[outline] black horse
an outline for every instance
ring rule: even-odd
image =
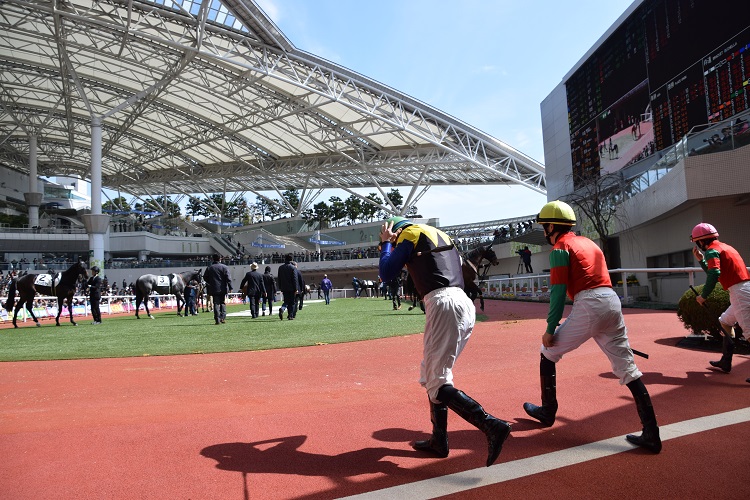
[[[492,249],[491,244],[487,246],[480,246],[472,250],[467,254],[462,257],[462,272],[464,280],[464,290],[469,298],[473,301],[479,296],[480,302],[480,309],[484,311],[484,301],[482,292],[480,287],[475,281],[479,275],[479,282],[483,281],[486,277],[491,265],[497,265],[499,261],[495,253]],[[488,264],[481,265],[484,260],[488,260]]]
[[[147,314],[151,319],[154,319],[149,310],[148,305],[148,299],[151,293],[155,291],[159,294],[174,294],[177,300],[177,310],[178,316],[182,316],[182,308],[185,304],[185,300],[183,294],[186,284],[195,279],[198,283],[202,283],[202,269],[195,271],[187,271],[180,273],[171,273],[162,277],[152,274],[146,274],[141,276],[136,280],[135,287],[135,310],[136,318],[140,319],[139,312],[140,304],[143,303]],[[187,309],[185,316],[188,316]]]
[[[56,326],[60,326],[60,319],[63,304],[66,298],[71,323],[75,326],[77,325],[73,318],[73,311],[72,300],[77,288],[77,282],[82,276],[85,280],[89,275],[84,263],[79,261],[61,274],[54,276],[50,274],[27,274],[10,283],[7,302],[3,306],[9,313],[13,307],[16,293],[19,293],[19,300],[14,309],[13,322],[14,328],[18,328],[17,321],[18,312],[25,305],[27,310],[37,327],[41,326],[33,311],[33,299],[37,293],[49,296],[56,296],[58,301],[58,310],[56,318]]]

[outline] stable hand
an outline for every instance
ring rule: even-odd
[[[705,303],[706,301],[707,300],[700,295],[697,295],[696,298],[696,300],[702,307]]]
[[[545,332],[542,338],[542,342],[545,347],[550,348],[553,346],[554,342],[554,335]]]

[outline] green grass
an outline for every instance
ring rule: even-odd
[[[226,324],[214,325],[213,313],[204,313],[191,317],[178,317],[174,310],[156,313],[153,321],[142,313],[139,321],[134,315],[103,317],[103,325],[91,325],[91,317],[76,319],[78,326],[71,325],[67,318],[61,318],[61,327],[54,327],[54,320],[42,320],[42,327],[25,326],[17,329],[10,328],[0,329],[0,361],[50,360],[171,355],[262,350],[356,341],[420,333],[424,331],[425,315],[418,309],[407,311],[409,303],[404,303],[400,311],[393,311],[391,301],[374,298],[370,299],[333,299],[330,304],[308,302],[292,321],[278,319],[278,301],[274,308],[274,315],[252,319],[248,316],[228,316]],[[227,306],[228,314],[248,310],[246,305]]]

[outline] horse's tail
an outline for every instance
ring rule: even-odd
[[[9,313],[13,309],[17,287],[16,286],[16,280],[12,279],[9,284],[8,297],[6,303],[2,305]]]

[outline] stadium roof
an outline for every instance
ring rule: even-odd
[[[362,75],[295,48],[260,8],[251,0],[59,1],[3,0],[0,11],[0,165],[25,173],[29,171],[29,136],[38,137],[38,175],[91,178],[91,123],[96,118],[102,121],[102,186],[141,197],[171,194],[276,191],[301,189],[302,210],[325,189],[376,188],[384,199],[391,187],[411,187],[403,207],[413,205],[431,185],[519,184],[541,193],[546,192],[545,167],[508,145],[428,105]]]

